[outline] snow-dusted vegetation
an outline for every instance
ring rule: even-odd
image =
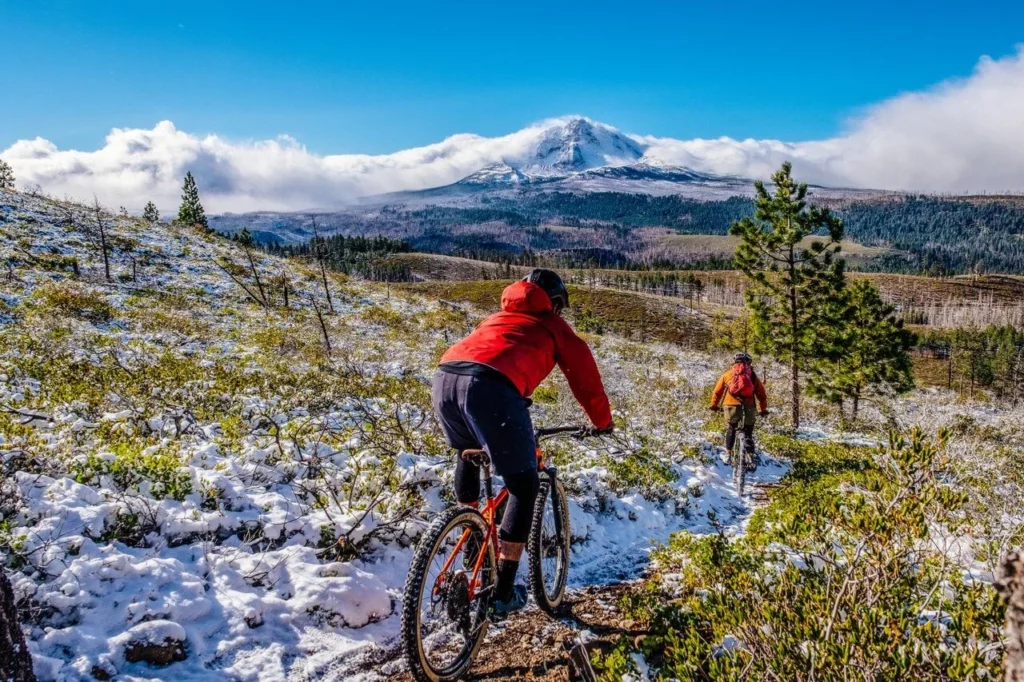
[[[396,673],[397,604],[415,541],[433,515],[450,503],[452,458],[429,412],[429,382],[438,356],[448,344],[471,329],[483,311],[425,298],[414,291],[327,275],[328,302],[322,273],[301,261],[276,259],[192,227],[149,222],[38,196],[0,191],[0,242],[6,270],[0,274],[0,453],[3,469],[0,546],[39,679],[338,679]],[[685,548],[747,534],[754,504],[734,496],[729,469],[719,461],[720,420],[708,417],[705,402],[723,362],[711,355],[602,335],[590,337],[615,408],[617,434],[600,446],[562,440],[548,450],[570,493],[573,552],[570,585],[580,587],[640,576],[651,549],[683,530],[658,556],[659,574],[648,592],[665,604],[715,588],[712,577],[687,563]],[[879,409],[869,406],[859,434],[841,433],[832,409],[815,404],[796,439],[775,434],[754,483],[777,483],[804,452],[792,444],[813,441],[858,449],[882,441],[884,426],[953,427],[945,459],[928,462],[972,494],[957,513],[971,522],[949,527],[949,516],[928,515],[936,554],[950,558],[934,588],[942,596],[970,583],[987,590],[995,560],[1020,534],[1020,409],[952,404],[952,395],[930,388]],[[534,417],[538,425],[577,423],[582,415],[557,376],[536,391]],[[819,546],[782,550],[771,522],[756,517],[753,531],[777,548],[772,558],[808,559]],[[613,675],[636,670],[650,646],[611,653],[603,668]],[[920,617],[944,623],[943,599],[926,602]],[[659,622],[640,597],[633,600],[637,619]],[[998,657],[998,641],[978,641],[982,659]],[[690,669],[691,659],[681,656],[665,664],[675,675]],[[744,647],[736,637],[717,643],[719,653]]]
[[[385,645],[396,633],[395,606],[414,540],[432,514],[449,503],[450,456],[429,414],[429,378],[443,346],[472,327],[477,314],[334,276],[329,283],[335,314],[328,312],[318,271],[252,252],[253,265],[238,245],[191,228],[99,214],[89,207],[7,192],[2,195],[3,258],[0,399],[4,478],[0,540],[41,679],[85,679],[123,674],[162,678],[154,662],[173,664],[177,675],[271,679],[293,672],[347,674],[346,653],[375,644]],[[746,513],[727,485],[729,472],[714,460],[698,420],[679,416],[698,413],[713,369],[706,359],[661,347],[594,338],[624,431],[604,450],[585,450],[571,440],[550,453],[566,474],[576,546],[574,585],[633,575],[652,543],[680,528],[708,531],[708,509],[727,522]],[[536,420],[549,424],[579,421],[567,389],[556,380],[538,391]],[[93,235],[98,217],[107,233],[110,282]],[[167,644],[167,652],[156,656],[144,643]],[[769,466],[764,475],[778,477],[782,467]]]

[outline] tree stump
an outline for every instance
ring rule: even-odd
[[[12,584],[1,567],[0,570],[0,679],[16,682],[35,682],[32,659],[25,642],[18,618]]]
[[[1017,551],[1009,554],[1004,558],[999,568],[995,586],[1006,603],[1006,624],[1005,628],[1006,648],[1004,663],[1004,682],[1024,682],[1024,553]]]

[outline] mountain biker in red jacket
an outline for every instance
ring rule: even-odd
[[[535,269],[520,281],[509,286],[502,292],[501,311],[485,319],[472,333],[445,352],[433,381],[432,406],[448,443],[457,450],[485,449],[510,495],[499,533],[498,579],[494,595],[496,612],[507,613],[525,604],[525,592],[514,585],[521,554],[529,534],[532,511],[539,487],[534,431],[528,410],[530,396],[556,365],[562,370],[576,399],[585,410],[596,431],[609,432],[613,427],[610,405],[594,358],[588,346],[560,316],[569,301],[567,289],[559,276],[551,270]],[[459,504],[477,507],[480,499],[480,468],[460,457],[456,461],[455,490]]]

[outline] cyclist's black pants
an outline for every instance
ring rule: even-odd
[[[756,418],[756,408],[752,405],[735,406],[727,404],[724,408],[726,421],[728,425],[726,435],[726,450],[733,452],[738,428],[742,430],[745,452],[752,457],[755,452],[753,435]]]
[[[528,410],[529,402],[504,378],[490,374],[466,375],[439,370],[434,377],[432,395],[433,409],[449,444],[460,452],[467,449],[484,449],[490,457],[494,468],[502,478],[509,493],[509,501],[503,517],[499,535],[502,540],[519,543],[527,541],[539,483],[533,427]],[[455,490],[458,501],[464,504],[480,502],[480,470],[477,465],[457,459],[455,475]]]

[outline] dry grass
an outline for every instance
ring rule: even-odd
[[[877,286],[884,298],[895,305],[907,321],[922,325],[946,328],[975,324],[979,325],[1000,324],[1024,325],[1024,277],[1007,275],[967,275],[943,278],[881,273],[849,273],[851,279],[865,279]],[[393,255],[391,260],[407,264],[418,278],[430,281],[468,281],[486,279],[506,280],[524,275],[530,268],[513,266],[508,270],[503,266],[469,259],[420,253]],[[703,285],[700,304],[703,309],[713,306],[727,313],[737,314],[744,304],[744,294],[747,284],[746,278],[738,271],[715,270],[711,271],[690,271]],[[630,276],[626,270],[575,270],[565,274],[570,279],[600,285],[613,283],[616,279]],[[691,236],[691,243],[700,244],[702,240],[734,239],[730,237]],[[688,238],[682,234],[672,238]]]
[[[599,288],[569,286],[573,309],[569,315],[571,320],[573,312],[585,310],[597,318],[607,331],[642,342],[659,341],[672,343],[691,348],[705,348],[710,335],[709,318],[702,313],[691,311],[677,299]],[[396,286],[398,290],[431,298],[470,304],[485,312],[499,310],[501,292],[509,280],[494,281],[426,282]]]
[[[658,236],[658,241],[669,249],[672,254],[689,255],[703,257],[715,256],[730,257],[734,254],[740,240],[736,237],[728,235],[697,235],[679,234],[669,230]],[[845,240],[842,245],[842,253],[846,258],[864,260],[880,256],[892,252],[891,248],[867,246]],[[809,248],[813,241],[822,241],[822,237],[807,237],[800,244],[800,248]]]

